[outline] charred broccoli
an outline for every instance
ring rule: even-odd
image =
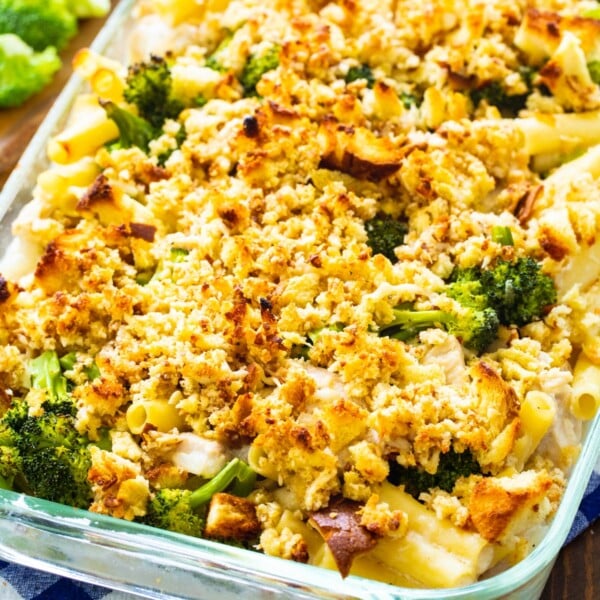
[[[252,490],[254,486],[256,475],[246,463],[235,457],[214,477],[200,487],[193,491],[185,489],[162,489],[157,491],[149,502],[147,514],[143,517],[142,522],[155,527],[201,538],[204,529],[207,506],[212,496],[229,488],[229,493],[240,496],[247,496]]]
[[[169,65],[164,57],[152,56],[149,61],[140,62],[130,66],[126,79],[126,87],[124,91],[124,97],[126,101],[136,106],[140,117],[146,120],[155,129],[159,131],[166,119],[176,119],[185,106],[183,102],[174,95],[173,91],[171,70]]]
[[[393,263],[397,262],[397,258],[394,251],[396,247],[400,246],[404,243],[404,239],[408,231],[408,227],[406,223],[398,220],[389,215],[383,214],[369,220],[365,221],[364,225],[367,236],[367,244],[371,249],[373,254],[382,254]]]
[[[390,471],[388,479],[393,485],[404,485],[405,491],[417,499],[421,493],[437,488],[448,492],[452,491],[458,478],[481,473],[480,466],[471,452],[467,450],[460,453],[451,448],[448,452],[440,454],[438,466],[436,472],[432,474],[418,467],[405,467],[400,465],[395,461],[390,461]]]

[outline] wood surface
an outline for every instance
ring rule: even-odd
[[[56,97],[72,73],[71,60],[77,49],[90,45],[103,23],[104,19],[92,19],[81,22],[79,32],[62,55],[64,65],[52,83],[42,92],[17,109],[0,110],[0,189]],[[561,551],[542,596],[541,600],[600,600],[600,523],[597,523]],[[114,6],[118,1],[112,1]]]

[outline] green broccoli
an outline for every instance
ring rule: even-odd
[[[367,64],[361,64],[363,65],[350,67],[344,79],[346,83],[350,83],[359,80],[366,80],[368,88],[372,88],[375,83],[375,78],[373,74],[372,70]]]
[[[390,471],[388,479],[393,485],[404,485],[405,491],[417,499],[422,492],[427,492],[432,489],[438,488],[447,492],[452,491],[458,478],[481,473],[481,468],[472,453],[468,449],[460,453],[451,448],[448,452],[440,454],[438,466],[436,472],[432,474],[416,467],[405,467],[400,465],[395,461],[390,461]]]
[[[400,246],[404,243],[404,239],[408,231],[408,227],[406,223],[398,220],[387,214],[383,214],[364,222],[364,225],[367,236],[367,244],[371,249],[373,254],[382,254],[393,263],[397,262],[397,258],[394,251],[396,247]]]
[[[279,63],[280,45],[273,45],[264,54],[254,54],[250,55],[246,63],[240,76],[240,82],[244,90],[244,96],[250,96],[256,95],[256,86],[264,74],[278,67]]]
[[[247,464],[235,457],[213,478],[194,491],[183,489],[166,489],[158,490],[150,501],[147,513],[141,520],[148,525],[196,537],[201,537],[204,529],[207,506],[212,496],[227,489],[230,493],[240,496],[246,496],[253,490],[257,474],[249,468]]]
[[[405,109],[409,109],[414,106],[419,106],[419,100],[416,94],[405,92],[401,92],[399,97]]]
[[[0,0],[0,34],[9,33],[17,35],[30,47],[39,52],[51,46],[58,51],[62,50],[77,31],[77,21],[75,16],[68,8],[65,0]]]
[[[31,380],[32,387],[36,389],[45,389],[48,394],[48,400],[52,402],[58,402],[71,401],[67,388],[67,379],[64,377],[60,359],[55,351],[47,351],[30,361],[28,369]],[[70,360],[69,356],[69,365],[71,369]]]
[[[305,343],[301,344],[296,344],[292,347],[291,352],[292,357],[297,358],[302,358],[305,360],[309,360],[309,352],[324,331],[330,331],[339,332],[344,330],[344,323],[335,323],[335,324],[317,328],[307,333]]]
[[[472,267],[467,269],[456,269],[451,277],[451,287],[455,290],[467,283],[471,286],[479,284],[478,290],[487,300],[487,305],[495,311],[501,324],[521,326],[529,323],[541,317],[556,300],[557,295],[555,286],[551,277],[541,272],[540,263],[529,257],[523,257],[513,261],[500,260],[491,268]]]
[[[224,37],[219,44],[212,54],[211,54],[206,58],[205,65],[206,66],[214,70],[220,72],[224,72],[228,70],[223,66],[222,61],[222,56],[225,50],[230,44],[233,37],[233,32],[227,31]]]
[[[136,106],[140,117],[146,120],[155,129],[159,131],[166,119],[176,119],[185,107],[183,102],[174,96],[172,84],[171,69],[165,57],[152,56],[148,61],[136,63],[130,66],[126,79],[126,87],[124,91],[124,97],[126,101]]]
[[[66,0],[68,10],[79,19],[101,17],[105,16],[110,10],[111,3],[110,0]]]
[[[436,327],[445,329],[449,333],[455,336],[468,348],[477,353],[481,353],[496,339],[499,323],[495,312],[489,308],[478,309],[473,307],[463,306],[461,310],[453,313],[441,310],[415,310],[411,305],[393,308],[394,319],[379,330],[379,334],[405,341],[414,337],[421,331]]]
[[[128,148],[136,145],[147,153],[150,141],[157,137],[159,133],[147,120],[134,114],[111,101],[106,101],[100,100],[101,104],[105,110],[108,117],[114,121],[118,127],[120,136],[116,146],[120,148]],[[116,147],[113,142],[111,148]]]
[[[598,85],[600,85],[600,60],[595,60],[587,63],[587,67],[592,81]]]
[[[515,115],[526,106],[526,101],[533,88],[533,81],[535,72],[531,67],[523,66],[518,69],[521,78],[527,87],[527,92],[520,94],[509,94],[501,81],[492,81],[482,86],[471,91],[470,96],[473,103],[476,107],[482,100],[486,100],[488,104],[496,106],[503,113],[509,115]]]
[[[12,34],[1,34],[0,39],[0,108],[7,108],[19,106],[29,98],[43,89],[51,80],[53,76],[61,67],[61,62],[54,47],[50,47],[40,52],[36,52],[18,37]],[[0,29],[2,29],[0,16]]]
[[[514,115],[524,108],[529,92],[522,94],[508,94],[501,82],[493,81],[481,87],[471,91],[471,100],[476,107],[482,100],[486,100],[488,104],[495,106],[502,112],[510,115]]]
[[[19,478],[22,471],[22,463],[19,451],[13,446],[8,446],[1,444],[0,447],[0,489],[6,489],[10,490],[14,489],[17,484],[16,481]]]
[[[504,246],[514,246],[514,241],[510,227],[502,226],[494,226],[492,229],[491,236],[493,241],[500,244]]]
[[[88,447],[89,441],[77,431],[73,415],[47,411],[35,416],[28,414],[26,401],[17,398],[0,422],[0,476],[5,487],[46,499],[81,508],[88,508],[92,498],[91,486],[86,478],[92,463]]]
[[[88,508],[92,498],[91,486],[86,478],[92,462],[88,446],[89,440],[78,432],[75,425],[76,406],[68,391],[67,381],[62,372],[60,361],[56,352],[46,351],[29,363],[32,387],[46,390],[47,396],[40,409],[31,414],[26,399],[16,397],[0,421],[0,472],[1,484],[8,488],[72,506],[83,508]],[[68,366],[72,366],[72,357],[68,354],[63,361]]]

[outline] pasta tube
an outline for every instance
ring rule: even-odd
[[[600,406],[600,366],[593,364],[585,354],[581,353],[578,358],[574,369],[573,390],[569,406],[571,412],[576,418],[588,420],[594,417]]]
[[[134,434],[139,434],[143,432],[147,426],[151,426],[161,432],[168,432],[175,428],[181,428],[184,424],[183,418],[179,414],[176,408],[165,401],[157,400],[143,400],[145,401],[134,402],[128,409],[126,415],[126,419],[129,430]]]

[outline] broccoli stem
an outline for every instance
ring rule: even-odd
[[[514,241],[510,227],[504,226],[494,226],[492,229],[491,236],[493,241],[500,244],[504,246],[514,246]]]
[[[210,501],[211,497],[215,494],[225,490],[236,480],[231,489],[231,493],[238,496],[246,496],[253,490],[256,479],[256,473],[245,463],[238,458],[234,458],[215,476],[210,480],[199,488],[192,492],[189,501],[192,508],[196,508]]]
[[[47,390],[51,400],[56,401],[68,400],[67,379],[63,376],[59,359],[55,351],[46,351],[30,362],[29,371],[30,371],[32,387],[38,389],[43,389]]]
[[[395,308],[393,309],[394,319],[381,330],[382,334],[395,339],[406,341],[415,336],[418,332],[435,325],[449,322],[453,317],[448,313],[441,310],[426,310],[420,311],[416,310]]]

